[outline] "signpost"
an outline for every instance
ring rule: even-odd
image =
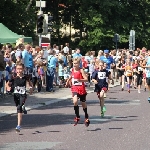
[[[50,45],[50,43],[41,43],[42,48],[43,47],[46,47]]]
[[[133,30],[130,31],[129,42],[129,50],[135,50],[135,31]]]
[[[116,33],[113,38],[113,40],[116,44],[116,52],[118,48],[117,49],[117,44],[120,40],[120,38],[119,34]]]

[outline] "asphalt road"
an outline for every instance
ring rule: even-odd
[[[97,97],[95,93],[88,94],[87,98],[88,110],[90,118],[91,123],[89,127],[85,127],[84,122],[84,114],[82,109],[80,105],[80,109],[81,121],[77,126],[73,126],[74,112],[72,102],[71,100],[66,100],[55,103],[50,105],[35,109],[29,111],[28,114],[23,116],[22,129],[20,133],[15,133],[15,128],[17,124],[17,118],[16,113],[10,116],[0,117],[0,150],[67,150],[132,150],[150,150],[150,142],[149,138],[150,132],[150,117],[149,113],[150,109],[150,105],[147,100],[148,92],[141,91],[140,95],[136,90],[132,89],[130,94],[125,91],[120,91],[120,87],[113,87],[107,95],[106,102],[107,111],[104,118],[100,118],[100,111],[99,102]]]

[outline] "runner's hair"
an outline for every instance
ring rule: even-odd
[[[16,68],[18,66],[22,66],[24,69],[24,64],[21,62],[16,62]]]

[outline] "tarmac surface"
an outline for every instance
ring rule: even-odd
[[[14,111],[17,109],[10,104],[4,106],[12,108],[11,109],[8,116],[7,111],[1,111],[0,114],[5,114],[5,116],[1,115],[0,120],[0,150],[69,150],[119,150],[150,150],[150,144],[149,140],[150,126],[149,124],[150,120],[149,110],[150,105],[148,101],[147,102],[148,92],[141,91],[140,95],[135,89],[131,89],[131,93],[128,93],[127,90],[121,92],[121,86],[117,86],[110,89],[105,100],[107,111],[104,118],[101,118],[100,113],[100,108],[98,99],[96,94],[91,92],[94,90],[92,88],[88,88],[87,102],[88,108],[89,118],[91,122],[90,127],[85,127],[84,122],[84,114],[82,108],[80,104],[80,112],[81,120],[77,126],[73,125],[74,112],[73,105],[71,99],[71,92],[67,89],[62,89],[57,91],[53,94],[42,93],[38,93],[30,97],[26,105],[28,109],[28,114],[23,116],[22,129],[20,133],[16,133],[14,129],[15,129],[17,121],[17,115]],[[9,103],[10,100],[2,100]],[[33,103],[28,102],[33,100]],[[0,109],[1,110],[2,106],[1,104]]]

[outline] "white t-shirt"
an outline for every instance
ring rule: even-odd
[[[47,59],[47,58],[49,54],[48,55],[48,50],[43,50],[43,58],[46,59]]]
[[[67,46],[63,48],[64,52],[64,53],[68,53],[69,52],[69,48]]]

